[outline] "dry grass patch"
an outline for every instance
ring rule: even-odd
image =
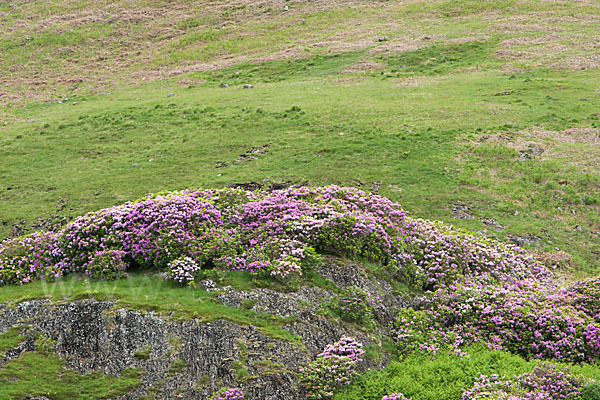
[[[525,137],[534,138],[550,139],[551,142],[560,143],[584,143],[596,145],[600,145],[600,128],[577,127],[575,128],[571,128],[560,131],[545,130],[542,128],[536,128],[520,131],[519,134]]]
[[[376,62],[370,61],[361,61],[351,65],[342,72],[342,74],[351,74],[356,73],[373,72],[385,68],[386,66],[382,64]]]
[[[434,39],[432,38],[426,39],[400,38],[391,40],[371,49],[369,53],[376,54],[380,54],[382,53],[391,54],[409,51],[417,50],[428,46],[430,41],[440,40],[445,39],[445,36],[439,36]]]

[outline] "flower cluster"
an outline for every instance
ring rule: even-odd
[[[237,388],[224,388],[213,394],[208,400],[244,400],[244,395],[241,389]]]
[[[235,253],[228,256],[222,256],[217,259],[217,264],[225,267],[225,269],[238,270],[242,270],[263,276],[271,276],[276,278],[283,279],[301,275],[302,271],[306,271],[314,268],[322,262],[322,257],[311,247],[297,240],[277,237],[273,237],[264,240],[264,242],[258,243],[247,244],[241,254]]]
[[[442,289],[428,294],[421,299],[419,310],[404,310],[392,327],[391,334],[401,348],[419,348],[435,352],[443,347],[458,350],[463,343],[485,342],[490,348],[503,349],[527,357],[575,362],[588,361],[593,363],[600,355],[600,304],[596,297],[585,297],[600,291],[600,279],[596,278],[576,283],[573,287],[557,291],[553,286],[541,285],[538,280],[514,281],[491,285],[478,282]]]
[[[7,239],[0,244],[0,286],[6,284],[23,284],[35,279],[50,279],[57,278],[62,275],[66,268],[64,261],[64,254],[62,249],[59,245],[59,235],[51,232],[38,232],[33,234],[13,239]]]
[[[547,282],[551,281],[551,274],[545,266],[519,247],[495,241],[477,233],[464,231],[442,223],[410,218],[407,224],[406,246],[404,251],[393,255],[400,266],[400,270],[406,280],[428,290],[435,290],[461,280],[462,276],[469,278],[476,277],[481,281],[494,282],[508,280],[518,280],[534,278],[540,281]]]
[[[383,396],[381,400],[413,400],[411,399],[406,397],[404,394],[400,393],[391,393],[393,394]]]
[[[349,385],[358,374],[357,368],[362,359],[364,352],[362,349],[362,344],[349,337],[342,337],[339,341],[325,347],[322,353],[318,354],[316,359],[305,368],[300,370],[300,380],[305,389],[308,399],[323,399],[332,398],[335,391],[344,386]]]
[[[385,311],[385,307],[380,298],[372,295],[368,291],[355,287],[350,287],[345,289],[343,293],[338,297],[333,306],[334,309],[340,316],[344,320],[361,324],[361,323],[370,324],[376,319],[380,318]]]
[[[573,400],[580,398],[582,389],[587,382],[584,378],[575,376],[566,368],[562,368],[550,363],[545,363],[535,368],[533,372],[509,379],[496,375],[480,376],[472,387],[463,393],[462,400]]]
[[[190,257],[184,256],[173,261],[168,264],[169,272],[169,278],[181,284],[191,285],[194,284],[195,274],[201,270],[200,266]]]

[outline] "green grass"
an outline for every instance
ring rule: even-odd
[[[365,55],[366,51],[355,51],[357,52],[339,53],[328,55],[318,55],[306,58],[286,60],[276,60],[259,63],[254,63],[244,62],[231,67],[210,72],[191,74],[190,77],[204,79],[211,83],[217,82],[222,83],[226,83],[230,85],[260,82],[279,82],[293,79],[298,80],[323,76],[327,76],[338,74],[351,65],[361,60]]]
[[[141,384],[139,371],[135,370],[125,370],[120,377],[105,375],[99,372],[93,372],[83,376],[72,370],[65,368],[65,362],[56,355],[49,355],[27,352],[19,357],[8,362],[0,371],[0,398],[8,400],[17,400],[32,396],[43,396],[56,400],[98,400],[112,398],[127,393]]]
[[[399,202],[415,216],[439,219],[503,239],[506,234],[531,234],[544,239],[535,248],[549,251],[557,247],[571,253],[588,272],[596,269],[599,248],[597,203],[600,196],[599,174],[593,163],[595,151],[574,154],[576,144],[541,143],[552,150],[532,160],[519,161],[519,154],[502,137],[522,138],[527,129],[561,130],[577,127],[593,128],[599,124],[594,100],[599,74],[597,70],[565,72],[542,69],[512,74],[491,70],[467,71],[444,62],[436,66],[453,72],[416,77],[383,79],[358,73],[342,81],[332,72],[358,57],[356,52],[333,57],[309,57],[285,73],[284,62],[244,65],[214,73],[214,79],[190,88],[179,86],[179,78],[103,95],[76,97],[77,103],[33,103],[24,108],[10,110],[16,117],[29,122],[14,122],[5,127],[0,138],[0,196],[4,204],[0,211],[0,236],[9,235],[12,225],[23,220],[27,228],[42,219],[77,215],[137,198],[147,193],[190,187],[219,187],[234,182],[302,182],[356,186],[369,190],[372,182],[381,181],[380,193]],[[477,219],[463,221],[453,219],[450,210],[455,203],[469,203]],[[243,89],[233,81],[229,89],[219,89],[216,82],[227,81],[239,71],[240,84],[252,77],[255,89]],[[254,147],[269,144],[268,153],[240,162],[239,156]],[[503,232],[495,232],[480,221],[490,217],[507,227]],[[564,195],[556,196],[557,179],[570,181]],[[583,154],[592,165],[582,170],[575,154]],[[473,59],[490,49],[473,47]],[[404,86],[405,79],[419,79],[415,85]],[[585,232],[574,231],[576,225],[584,226]]]
[[[13,348],[19,345],[25,338],[21,335],[22,327],[14,327],[9,329],[5,333],[0,334],[0,358],[4,357],[6,350]]]
[[[334,397],[335,400],[380,400],[382,396],[397,392],[405,394],[407,398],[412,398],[416,400],[460,400],[463,391],[471,387],[476,379],[481,375],[497,374],[501,376],[511,377],[532,371],[535,366],[540,364],[540,360],[527,361],[520,357],[501,351],[475,346],[466,350],[469,356],[461,357],[441,352],[436,356],[415,353],[400,361],[394,361],[381,371],[370,371],[363,375],[351,386]],[[570,371],[577,375],[582,375],[592,379],[600,379],[600,368],[596,365],[569,365]]]
[[[367,191],[380,184],[379,193],[401,203],[414,216],[445,221],[504,240],[510,235],[534,235],[542,239],[532,250],[567,250],[582,271],[568,271],[571,275],[597,273],[600,265],[600,163],[597,137],[586,142],[564,132],[573,128],[600,129],[600,75],[597,59],[599,3],[562,0],[542,3],[532,0],[483,1],[479,0],[288,2],[289,12],[274,3],[236,4],[188,1],[122,0],[95,4],[85,1],[38,0],[0,4],[0,231],[0,239],[9,236],[15,224],[27,232],[51,222],[136,199],[150,192],[255,181],[268,185],[284,182],[357,186]],[[0,303],[46,298],[55,303],[90,298],[115,300],[115,305],[207,322],[220,318],[258,329],[266,335],[298,343],[300,339],[281,327],[291,320],[255,313],[249,301],[238,309],[225,306],[203,289],[183,288],[151,276],[136,275],[117,282],[94,282],[74,276],[55,283],[39,282],[0,289]],[[392,363],[381,372],[369,372],[336,399],[379,399],[397,390],[416,400],[457,399],[480,373],[518,374],[530,371],[536,363],[509,354],[473,347],[469,358],[412,356]],[[139,373],[130,370],[120,378],[93,373],[82,377],[50,353],[25,353],[0,369],[0,399],[18,399],[31,395],[60,399],[98,399],[115,397],[139,385]],[[283,285],[273,280],[254,280],[247,274],[206,272],[206,277],[241,290],[266,287],[282,291],[296,290],[298,283]],[[23,340],[20,327],[0,334],[0,355]],[[336,291],[334,284],[315,273],[308,273],[304,282]],[[532,159],[521,160],[521,150],[531,141],[546,150]],[[454,204],[467,204],[474,219],[456,220],[451,213]],[[249,379],[246,350],[235,364],[237,377]],[[249,149],[269,144],[268,152],[252,160],[239,158]],[[598,367],[583,365],[572,369],[591,378],[600,378]],[[375,361],[391,350],[386,342],[384,349],[370,346],[366,353]],[[390,276],[381,266],[366,264],[368,272],[386,280]],[[53,342],[38,336],[38,347],[51,350]],[[186,367],[179,359],[171,365],[170,375]],[[500,232],[483,222],[492,219],[506,228]],[[138,349],[138,358],[151,357],[150,349]],[[407,288],[396,283],[395,294],[406,293]]]
[[[215,292],[209,293],[204,290],[179,286],[169,281],[165,281],[155,276],[134,275],[130,278],[118,281],[91,281],[74,275],[55,282],[38,281],[27,285],[3,287],[0,293],[0,303],[17,303],[25,300],[38,299],[49,299],[56,303],[92,298],[100,300],[115,300],[115,306],[147,311],[154,311],[181,320],[194,318],[206,322],[223,319],[245,326],[254,326],[261,332],[271,337],[298,343],[300,339],[281,327],[291,322],[291,318],[285,318],[264,314],[260,314],[252,310],[239,309],[222,305],[215,297]],[[150,356],[149,349],[141,349],[136,356],[143,359]],[[238,273],[233,273],[235,277],[224,282],[233,283],[241,280]]]
[[[378,61],[387,64],[390,69],[390,72],[382,71],[381,74],[387,76],[412,76],[447,74],[456,70],[471,67],[478,67],[482,65],[490,66],[498,63],[490,56],[496,46],[493,43],[478,41],[462,43],[438,45],[434,45],[421,49],[403,52],[388,56],[379,56]]]

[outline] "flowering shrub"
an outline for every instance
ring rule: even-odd
[[[588,382],[585,378],[578,376],[574,376],[567,367],[560,367],[554,364],[546,362],[540,366],[535,368],[532,373],[523,375],[517,378],[519,382],[529,393],[540,393],[542,397],[550,398],[558,400],[569,400],[579,398],[583,387]]]
[[[203,248],[211,230],[223,225],[220,212],[211,202],[194,196],[183,196],[176,193],[163,196],[152,197],[133,204],[123,225],[124,229],[120,237],[124,249],[141,265],[156,266],[164,266],[173,260],[183,256],[195,258],[202,254]]]
[[[405,251],[392,255],[400,266],[400,271],[406,280],[429,290],[434,290],[460,280],[461,277],[471,278],[476,276],[480,279],[490,281],[519,280],[533,278],[542,281],[550,281],[551,275],[548,269],[524,250],[516,246],[502,243],[488,238],[480,234],[465,231],[442,223],[408,218]]]
[[[120,237],[123,231],[123,224],[133,203],[126,203],[126,204],[89,213],[76,219],[68,224],[63,230],[57,233],[60,238],[60,248],[64,251],[66,258],[66,266],[69,272],[82,271],[87,263],[92,259],[96,252],[108,249],[124,250],[122,244]]]
[[[504,378],[502,379],[496,374],[488,376],[483,375],[479,377],[471,388],[462,393],[462,400],[496,400],[507,399],[514,400],[527,399],[525,390],[519,385],[517,381],[511,380]],[[535,396],[530,399],[535,399]]]
[[[329,186],[318,188],[305,187],[271,192],[250,192],[237,189],[188,190],[150,195],[136,201],[90,213],[78,218],[56,233],[38,233],[0,243],[0,284],[24,284],[34,279],[57,277],[68,272],[84,272],[103,279],[122,277],[129,263],[144,268],[169,268],[171,277],[181,283],[191,283],[198,265],[237,270],[288,280],[322,263],[320,251],[365,257],[385,265],[404,281],[427,291],[416,310],[404,310],[390,332],[404,352],[422,348],[436,353],[443,346],[458,352],[463,344],[482,341],[491,347],[504,349],[529,357],[570,361],[591,361],[600,356],[600,277],[580,282],[564,290],[557,289],[547,268],[521,249],[440,223],[411,218],[398,204],[378,195],[365,193],[357,189]],[[338,304],[339,312],[347,319],[370,319],[378,315],[377,301],[364,292],[346,293]]]
[[[329,345],[307,367],[300,370],[300,380],[305,389],[308,399],[323,399],[332,398],[335,391],[340,388],[351,383],[358,374],[357,367],[362,360],[363,351],[362,344],[352,338],[346,337],[342,337],[339,341]]]
[[[372,324],[376,318],[380,317],[385,310],[385,308],[380,298],[372,296],[369,292],[355,287],[349,287],[339,296],[333,306],[334,310],[339,314],[342,319],[350,322]]]
[[[383,396],[381,400],[413,400],[411,399],[406,397],[404,394],[400,393],[391,393],[393,394]]]
[[[244,400],[244,395],[240,388],[224,388],[213,394],[208,400]]]
[[[58,235],[50,232],[38,232],[33,234],[13,239],[7,239],[0,244],[0,285],[7,284],[23,284],[39,278],[52,279],[61,276],[65,267],[65,257],[63,252],[58,243],[59,238]]]
[[[184,256],[173,261],[169,263],[169,278],[181,284],[192,285],[194,282],[195,274],[201,270],[201,269],[194,260],[189,257]]]
[[[462,400],[499,400],[503,399],[516,400],[570,400],[579,399],[586,382],[585,378],[573,376],[567,368],[562,368],[550,363],[545,363],[535,368],[532,373],[526,374],[509,379],[501,378],[497,375],[480,376],[472,387],[464,392],[462,396]]]
[[[100,250],[95,252],[94,256],[85,266],[85,273],[93,279],[112,280],[124,278],[128,276],[126,272],[128,265],[124,259],[126,256],[126,252],[121,250]]]
[[[222,257],[217,260],[220,265],[225,265],[226,269],[239,270],[243,270],[261,276],[271,276],[281,279],[287,279],[292,277],[301,275],[302,271],[306,271],[314,268],[322,262],[322,258],[312,247],[304,245],[301,241],[275,237],[274,238],[266,239],[263,243],[246,246],[246,250],[239,254],[235,254],[228,257]]]
[[[594,279],[576,283],[574,287],[559,291],[531,280],[492,285],[473,283],[438,290],[423,297],[419,311],[404,310],[392,327],[391,335],[402,348],[411,344],[415,347],[435,352],[444,346],[456,351],[461,345],[480,341],[485,343],[491,348],[502,349],[528,357],[576,362],[587,361],[594,362],[600,355],[600,322],[597,318],[600,310],[596,299],[584,299],[581,293],[590,293],[599,290],[600,280]]]
[[[84,272],[98,251],[121,250],[136,266],[165,268],[172,261],[182,257],[189,257],[198,263],[288,279],[318,265],[322,261],[317,251],[331,251],[346,255],[366,257],[397,269],[400,277],[416,286],[426,289],[437,289],[476,276],[487,276],[488,281],[501,281],[512,275],[516,279],[550,279],[547,269],[520,249],[438,223],[410,218],[398,204],[378,195],[364,193],[357,189],[329,186],[318,188],[305,187],[272,192],[251,192],[235,189],[188,190],[150,195],[136,201],[90,213],[78,218],[53,235],[52,253],[65,255],[51,260],[58,273]],[[0,277],[2,283],[24,283],[39,276],[29,273],[17,257]]]

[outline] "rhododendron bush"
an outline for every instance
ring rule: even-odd
[[[399,205],[386,198],[351,188],[329,186],[293,188],[271,192],[224,189],[187,190],[149,195],[137,201],[90,213],[78,218],[59,231],[34,234],[4,241],[0,246],[0,284],[23,284],[35,279],[52,279],[71,272],[88,273],[92,278],[111,279],[124,277],[129,267],[166,269],[168,277],[179,283],[192,286],[199,270],[207,268],[246,271],[257,276],[267,276],[282,280],[292,279],[319,266],[324,251],[351,257],[359,256],[381,264],[395,277],[425,293],[414,309],[402,310],[390,333],[401,351],[426,350],[434,353],[443,348],[461,354],[463,345],[481,341],[492,348],[508,350],[526,357],[570,361],[595,361],[600,355],[600,279],[596,278],[576,283],[572,287],[561,289],[556,286],[548,269],[523,249],[441,223],[412,218]],[[357,320],[359,314],[370,320],[376,319],[381,306],[369,293],[349,292],[337,302],[338,312],[348,320]]]
[[[39,234],[5,241],[0,247],[0,279],[2,283],[25,283],[37,278],[55,276],[70,272],[84,272],[97,255],[110,251],[124,252],[111,254],[131,266],[166,268],[173,261],[187,257],[200,266],[211,266],[268,275],[283,279],[300,275],[304,271],[318,265],[321,259],[316,251],[333,251],[344,255],[365,257],[394,268],[402,279],[424,289],[436,289],[470,276],[485,275],[490,279],[545,277],[547,273],[544,267],[521,249],[458,230],[446,225],[412,218],[396,203],[375,194],[367,194],[357,189],[329,186],[318,188],[305,187],[272,192],[251,192],[238,189],[189,190],[149,195],[137,201],[90,213],[78,218],[58,232]]]
[[[420,310],[406,309],[401,312],[391,331],[392,336],[400,346],[412,350],[419,348],[436,353],[441,347],[459,352],[462,345],[482,341],[491,348],[502,349],[530,358],[550,359],[573,362],[594,362],[600,358],[600,310],[598,296],[600,289],[600,278],[595,278],[578,282],[571,287],[559,290],[550,283],[530,280],[522,281],[513,280],[493,285],[473,282],[455,287],[448,287],[426,295],[420,299]]]
[[[325,347],[322,353],[318,354],[316,359],[300,371],[300,380],[305,389],[308,399],[325,399],[332,398],[335,391],[344,386],[350,385],[355,377],[359,375],[357,368],[362,359],[364,352],[361,343],[350,337],[342,337],[340,340]]]
[[[501,377],[497,375],[481,376],[470,389],[466,390],[462,396],[462,400],[493,400],[497,399],[518,400],[571,400],[580,399],[582,389],[587,382],[584,378],[575,376],[566,368],[562,368],[550,363],[545,363],[535,368],[532,372],[511,378]]]
[[[413,400],[411,399],[407,399],[405,395],[401,393],[391,393],[393,394],[383,396],[381,400]]]
[[[64,272],[68,271],[69,267],[65,262],[65,255],[62,247],[59,242],[60,235],[50,232],[37,232],[33,234],[13,239],[8,239],[0,244],[0,285],[17,283],[21,284],[29,282],[32,280],[41,278],[50,279],[60,277]]]

